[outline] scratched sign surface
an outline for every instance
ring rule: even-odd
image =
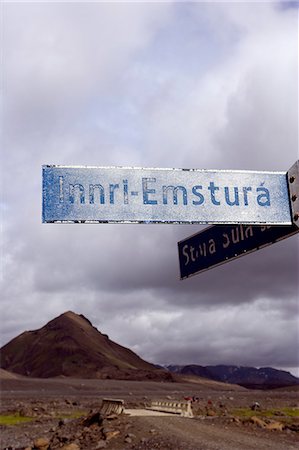
[[[220,224],[234,223],[253,224],[291,224],[291,219],[286,174],[282,172],[265,172],[169,169],[146,169],[142,168],[43,166],[43,222],[54,223],[84,222],[125,223],[192,223],[205,224],[209,223]]]

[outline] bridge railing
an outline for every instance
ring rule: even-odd
[[[177,414],[183,417],[193,417],[192,407],[191,406],[191,402],[189,401],[185,402],[179,401],[152,401],[150,406],[147,407],[147,409],[163,412]]]
[[[108,415],[111,414],[121,414],[124,410],[124,400],[118,399],[113,399],[105,398],[102,400],[102,404],[100,412],[102,414]]]

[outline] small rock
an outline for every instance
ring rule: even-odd
[[[57,437],[59,436],[54,436],[51,440],[51,448],[53,445],[55,449],[55,446],[59,446],[62,445],[59,438]]]
[[[266,425],[266,429],[276,431],[283,431],[284,426],[283,423],[276,421],[274,422],[272,422]]]
[[[119,416],[115,414],[111,414],[105,417],[105,419],[109,421],[118,419],[119,417]]]
[[[265,428],[267,424],[266,423],[265,421],[255,416],[253,416],[250,418],[250,422],[251,422],[256,425],[262,428]]]
[[[82,421],[83,426],[88,427],[92,425],[92,424],[96,424],[101,425],[103,421],[103,419],[99,412],[95,412],[97,413],[92,413]]]
[[[132,443],[132,439],[130,437],[126,437],[125,439],[125,443],[127,443],[131,444]]]
[[[128,437],[132,439],[136,438],[136,435],[132,433],[128,433],[127,432],[126,437]]]
[[[34,447],[39,450],[48,450],[49,446],[49,440],[45,438],[39,438],[34,441]]]
[[[234,417],[232,418],[232,422],[233,422],[239,425],[239,424],[243,423],[241,421],[238,417]]]
[[[24,417],[32,417],[34,415],[32,410],[28,408],[24,407],[22,408],[17,412],[19,412],[19,416]]]
[[[63,450],[80,450],[80,448],[77,444],[73,443],[65,445],[60,449]]]
[[[291,431],[299,432],[299,424],[291,423],[293,424],[290,424],[286,425],[287,429],[289,429]]]
[[[69,434],[62,434],[58,436],[57,436],[60,442],[66,444],[71,438]]]
[[[106,441],[102,440],[100,440],[97,445],[96,448],[96,450],[99,449],[105,448],[107,444],[106,445]]]
[[[110,430],[112,431],[108,431],[104,432],[104,437],[105,435],[106,440],[109,440],[115,437],[120,434],[120,431],[118,430]]]
[[[60,427],[64,425],[65,425],[66,421],[65,423],[65,419],[60,419],[58,423],[59,428]]]
[[[260,409],[260,404],[258,402],[254,402],[251,406],[251,410],[256,411],[256,410],[260,410],[261,408]]]

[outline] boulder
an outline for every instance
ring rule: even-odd
[[[265,421],[256,416],[252,416],[250,419],[250,422],[262,428],[265,428],[267,424]]]
[[[44,438],[37,438],[34,442],[34,448],[38,450],[48,450],[50,444],[48,439]]]
[[[276,421],[272,422],[271,422],[266,425],[266,429],[276,431],[283,431],[284,427],[284,424],[280,422]]]
[[[103,419],[100,413],[98,412],[94,412],[96,413],[91,413],[90,415],[83,419],[82,423],[84,427],[89,427],[94,424],[102,425]]]
[[[109,430],[111,429],[107,430],[108,429],[104,430],[103,431],[104,436],[107,441],[119,435],[120,433],[120,431],[118,430]]]
[[[80,448],[77,444],[73,443],[69,443],[71,444],[64,445],[61,449],[62,450],[80,450]]]
[[[210,417],[214,417],[217,416],[217,412],[214,410],[210,408],[207,408],[206,413],[206,415]]]

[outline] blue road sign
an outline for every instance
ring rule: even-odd
[[[180,272],[181,279],[184,279],[239,257],[283,239],[291,236],[299,232],[299,228],[294,224],[290,226],[271,226],[267,225],[259,226],[244,225],[226,226],[217,225],[209,227],[202,231],[179,242],[178,245]]]
[[[273,224],[288,225],[292,223],[286,172],[263,172],[216,170],[150,169],[139,168],[43,166],[43,222],[54,223],[86,222],[91,223],[143,223],[254,224]]]

